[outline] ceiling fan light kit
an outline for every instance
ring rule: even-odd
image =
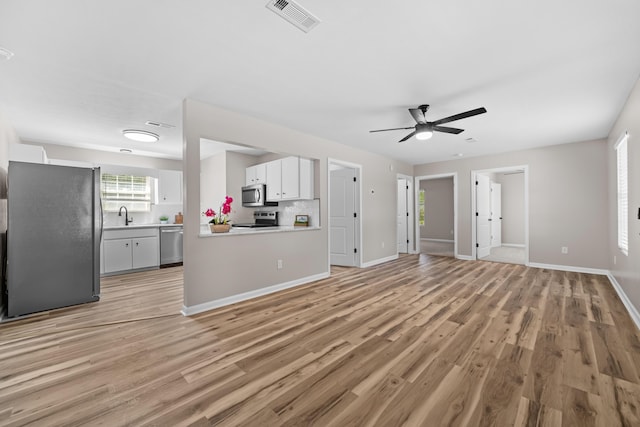
[[[127,138],[134,141],[141,142],[157,142],[159,139],[159,135],[155,134],[156,133],[140,130],[128,129],[123,131],[123,135]]]
[[[458,134],[464,131],[463,129],[441,126],[439,125],[459,120],[488,112],[484,107],[482,107],[440,119],[433,122],[428,122],[425,115],[430,106],[426,104],[408,110],[417,123],[414,127],[397,128],[374,130],[369,132],[379,132],[395,130],[404,130],[413,129],[415,130],[397,142],[403,142],[414,136],[419,140],[427,140],[431,138],[434,132],[440,132],[454,134]]]
[[[430,139],[433,135],[433,130],[425,128],[416,132],[415,137],[419,140],[426,140]]]

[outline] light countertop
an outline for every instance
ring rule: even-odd
[[[295,232],[316,230],[320,230],[320,227],[315,227],[311,226],[307,227],[283,226],[264,228],[234,228],[232,227],[230,231],[225,233],[212,233],[208,228],[208,223],[207,228],[201,227],[199,237],[203,238],[208,237],[214,237],[233,236],[255,234],[279,233],[284,232]]]
[[[132,223],[127,226],[123,225],[105,225],[104,230],[128,229],[141,228],[175,227],[177,226],[182,228],[183,224],[170,224],[172,223],[164,224],[157,223],[147,224],[138,224]]]

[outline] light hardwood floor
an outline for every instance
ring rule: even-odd
[[[103,299],[97,303],[58,310],[0,326],[0,425],[74,426],[79,425],[134,425],[349,426],[366,425],[389,426],[487,425],[502,426],[640,426],[640,335],[605,277],[423,255],[407,255],[398,260],[367,269],[334,268],[330,279],[187,318],[178,314],[182,298],[182,267],[103,279]]]

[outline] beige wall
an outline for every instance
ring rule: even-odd
[[[193,100],[185,100],[183,107],[184,147],[184,181],[186,198],[184,236],[185,306],[189,307],[273,285],[296,281],[308,277],[328,273],[327,182],[327,165],[329,157],[362,165],[363,245],[362,252],[364,262],[396,256],[395,209],[388,208],[397,204],[397,173],[411,175],[410,165],[361,150],[309,135]],[[199,215],[200,176],[199,141],[201,137],[219,141],[254,146],[271,152],[292,154],[319,159],[319,192],[322,229],[296,232],[200,238]],[[282,259],[284,268],[279,271],[276,267],[278,259]]]
[[[13,128],[0,110],[0,260],[3,260],[6,246],[7,214],[7,186],[8,158],[9,144],[14,143],[20,143],[19,139]],[[3,305],[4,285],[3,269],[0,262],[0,291],[0,308]]]
[[[525,222],[524,173],[514,174],[506,174],[496,173],[492,179],[495,182],[501,184],[502,218],[502,244],[508,244],[525,245]]]
[[[606,160],[607,146],[603,140],[544,147],[537,149],[414,166],[414,175],[419,176],[458,172],[458,253],[464,256],[471,256],[472,229],[471,198],[471,171],[503,168],[524,165],[529,165],[529,216],[530,262],[590,268],[605,269],[608,265],[608,231],[604,225],[608,223],[607,168]],[[561,246],[569,247],[569,254],[561,254]]]
[[[425,190],[425,225],[420,227],[420,237],[431,239],[449,240],[453,241],[454,236],[453,232],[454,228],[454,199],[453,176],[447,178],[443,178],[424,180],[420,181],[420,189]]]
[[[640,221],[638,217],[638,210],[640,206],[640,79],[634,87],[609,136],[607,143],[606,157],[608,158],[609,222],[609,243],[608,266],[614,276],[636,308],[640,311]],[[628,227],[629,237],[629,250],[628,255],[624,255],[618,248],[617,241],[617,190],[616,167],[616,153],[613,147],[624,130],[629,132],[628,147],[628,159],[629,223]],[[614,265],[614,256],[617,260]]]

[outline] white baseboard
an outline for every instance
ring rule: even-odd
[[[603,269],[599,269],[582,267],[570,266],[559,265],[539,263],[529,262],[528,266],[530,267],[546,269],[573,272],[601,275],[608,275],[610,271]]]
[[[636,308],[629,299],[621,286],[610,271],[607,275],[615,290],[631,317],[635,324],[638,329],[640,329],[640,314]]]
[[[523,248],[527,247],[523,244],[516,244],[506,243],[502,243],[501,246],[508,247]]]
[[[185,316],[190,316],[217,308],[229,305],[269,294],[305,284],[326,278],[330,276],[329,272],[319,274],[298,279],[292,281],[274,285],[252,291],[247,292],[191,306],[183,306],[181,313]]]
[[[456,260],[457,259],[469,261],[473,260],[475,259],[471,256],[469,256],[457,254],[455,256]]]
[[[452,243],[454,243],[454,240],[446,239],[442,239],[424,238],[419,239],[421,240],[435,242]]]
[[[369,261],[364,263],[362,263],[361,268],[365,268],[374,266],[380,264],[398,259],[398,254],[396,254],[385,258],[381,258],[376,260]]]

